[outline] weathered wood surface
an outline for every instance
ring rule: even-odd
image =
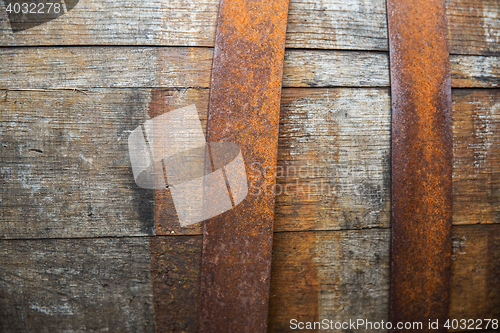
[[[336,321],[348,321],[360,318],[375,321],[388,320],[389,306],[389,256],[390,230],[384,229],[371,229],[373,230],[278,233],[274,235],[269,318],[269,332],[286,332],[290,330],[290,320],[311,321],[326,319]],[[337,330],[326,330],[326,332],[332,332]]]
[[[0,69],[0,89],[33,89],[114,88],[150,87],[179,88],[194,87],[209,88],[213,48],[181,47],[40,47],[37,48],[8,48],[0,49],[0,58],[2,62]],[[308,50],[287,50],[285,54],[283,81],[283,87],[389,87],[389,62],[387,53],[358,51]],[[452,87],[500,87],[500,58],[496,56],[475,56],[451,55]]]
[[[208,99],[209,89],[203,89],[171,90],[153,89],[152,94],[151,101],[147,112],[151,119],[164,113],[190,105],[195,104],[199,113],[199,117],[202,124],[203,131],[206,132],[206,123],[208,108]],[[169,188],[164,189],[155,189],[155,223],[157,235],[192,234],[198,234],[202,233],[202,223],[192,224],[185,227],[181,227],[172,196]]]
[[[12,333],[39,332],[154,332],[153,299],[151,280],[149,238],[137,238],[78,239],[66,240],[59,239],[41,240],[0,240],[0,332]]]
[[[283,89],[280,122],[275,213],[275,230],[305,230],[352,229],[376,227],[390,227],[390,99],[388,89],[299,89]],[[264,170],[250,166],[248,173],[250,193],[253,189],[253,182],[264,175]]]
[[[457,319],[500,319],[500,225],[470,225],[468,226],[454,226],[453,231],[452,281],[450,310],[450,318]]]
[[[169,332],[197,332],[199,328],[199,313],[200,309],[199,294],[199,284],[201,265],[202,243],[202,235],[197,236],[188,236],[166,237],[160,236],[152,237],[150,245],[151,253],[151,271],[154,299],[156,333]]]
[[[100,0],[81,1],[68,13],[48,23],[20,32],[12,33],[5,10],[0,10],[0,45],[6,46],[37,45],[157,45],[180,46],[213,46],[218,5],[218,0],[186,1],[178,0],[146,1],[128,0],[117,2],[110,0]],[[295,0],[290,2],[286,47],[293,48],[369,50],[387,51],[388,47],[385,0],[379,0],[325,0],[319,1]],[[498,21],[500,6],[496,0],[447,0],[447,11],[451,53],[462,54],[491,54],[500,52],[500,28]]]
[[[154,234],[154,197],[152,192],[136,186],[132,173],[127,143],[129,133],[146,120],[146,113],[150,95],[150,90],[95,90],[87,92],[61,90],[57,91],[4,91],[0,100],[0,139],[1,143],[0,186],[0,238],[58,238],[145,235]]]
[[[137,188],[131,174],[127,143],[128,134],[145,119],[151,97],[151,89],[96,89],[83,92],[62,90],[54,91],[9,91],[1,101],[2,181],[2,220],[1,235],[6,238],[77,237],[140,235],[152,234],[153,222],[152,192]],[[282,171],[278,176],[278,182],[287,194],[277,197],[275,230],[326,229],[339,229],[384,226],[389,226],[389,193],[388,188],[390,111],[388,89],[352,89],[312,90],[306,89],[284,90],[283,97],[279,166]],[[206,118],[208,90],[189,89],[165,93],[166,102],[172,108],[196,103],[202,119]],[[180,229],[174,215],[168,214],[162,224],[169,233],[200,233],[200,225]],[[250,192],[254,181],[266,173],[255,166],[248,166]]]
[[[496,88],[500,87],[500,57],[494,56],[485,56],[487,57],[477,56],[450,55],[450,68],[452,83],[452,87],[457,88]]]
[[[153,332],[155,320],[157,332],[185,331],[197,332],[199,311],[198,286],[201,259],[201,236],[157,237],[150,240],[146,237],[130,238],[11,240],[0,240],[0,332],[98,331],[121,332]],[[279,232],[274,235],[269,324],[269,332],[287,332],[291,319],[310,321],[325,319],[342,321],[357,318],[388,321],[390,229],[366,229],[360,230]],[[479,225],[475,226],[454,226],[453,233],[452,293],[450,317],[459,319],[499,317],[500,225]]]
[[[461,54],[497,54],[500,50],[500,24],[499,20],[500,10],[500,3],[496,0],[446,0],[448,25],[450,48],[450,53]]]
[[[154,88],[165,88],[166,111],[195,103],[205,126],[212,51],[218,0],[186,1],[80,1],[76,8],[58,19],[13,35],[0,0],[0,46],[89,45],[85,47],[48,47],[0,48],[0,188],[0,292],[0,332],[90,331],[153,332],[168,332],[176,329],[194,333],[198,325],[198,291],[201,251],[200,225],[180,229],[174,212],[155,211],[153,192],[136,188],[131,172],[127,148],[128,132],[145,121]],[[283,89],[279,145],[278,185],[291,191],[277,196],[269,324],[272,332],[287,331],[292,318],[310,321],[317,319],[346,320],[354,318],[388,320],[389,281],[389,178],[390,108],[385,1],[349,0],[291,1],[283,84],[284,88],[310,87],[330,89]],[[454,224],[489,224],[454,226],[451,318],[499,318],[500,234],[500,217],[500,91],[492,90],[457,90],[453,92],[454,148]],[[500,2],[493,0],[447,0],[453,87],[459,88],[500,88]],[[12,240],[8,238],[58,238],[154,235],[154,214],[161,222],[159,233],[196,235],[173,237],[132,238]],[[358,90],[332,87],[366,87]],[[332,189],[322,192],[323,183]],[[261,174],[249,169],[252,176]]]
[[[154,204],[152,191],[139,189],[135,184],[131,172],[127,143],[128,133],[145,120],[151,98],[152,89],[90,89],[86,91],[59,90],[53,91],[4,91],[0,98],[0,115],[2,162],[0,168],[2,179],[0,236],[6,238],[33,238],[147,235],[154,234]],[[388,88],[356,89],[295,89],[283,89],[280,130],[275,217],[275,230],[329,230],[389,227],[390,201],[390,101]],[[453,92],[454,106],[454,224],[499,223],[499,197],[500,95],[498,90],[458,90]],[[163,91],[167,110],[196,103],[204,127],[207,111],[208,89],[175,89]],[[172,206],[172,212],[157,212],[162,234],[200,234],[200,224],[181,229]],[[255,166],[248,166],[249,186],[259,177],[265,177],[265,172]]]
[[[453,163],[453,208],[454,212],[453,219],[453,224],[477,224],[500,223],[500,89],[492,90],[458,90],[453,93],[454,154]]]

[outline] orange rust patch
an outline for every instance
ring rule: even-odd
[[[391,286],[391,322],[418,321],[427,323],[428,319],[434,320],[438,319],[442,325],[448,317],[451,259],[452,179],[452,133],[451,110],[451,86],[447,37],[445,1],[424,0],[388,0],[387,5],[389,30],[392,103],[392,263]],[[447,331],[442,326],[440,331]]]
[[[288,0],[237,0],[233,1],[221,0],[219,11],[211,82],[210,99],[207,128],[207,141],[212,142],[222,141],[235,143],[240,146],[247,169],[254,163],[259,164],[272,175],[276,173],[278,126]],[[221,215],[206,221],[204,225],[203,252],[201,287],[201,305],[200,332],[238,331],[244,329],[251,332],[265,332],[267,324],[274,204],[274,193],[262,192],[247,196],[245,200],[233,209]],[[262,191],[274,184],[276,178],[271,175],[259,184]]]

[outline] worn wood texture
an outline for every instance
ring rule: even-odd
[[[153,303],[150,269],[150,251],[148,238],[106,238],[96,239],[4,240],[0,241],[0,332],[12,333],[17,332],[154,332]]]
[[[2,177],[0,236],[5,238],[76,237],[143,235],[153,234],[155,213],[159,222],[158,234],[201,234],[200,226],[180,227],[169,195],[163,199],[172,209],[154,212],[153,192],[136,187],[131,173],[127,144],[128,133],[145,120],[152,94],[152,89],[91,89],[86,91],[59,90],[53,91],[4,91],[0,94],[2,159],[0,168]],[[370,227],[389,227],[390,181],[389,151],[390,147],[390,100],[387,88],[359,89],[295,89],[283,89],[280,130],[275,217],[275,231],[306,230],[355,229]],[[497,89],[484,90],[454,90],[454,224],[499,223],[499,115],[500,95]],[[162,91],[166,111],[191,104],[197,105],[203,127],[206,123],[208,89],[172,89]],[[250,191],[256,178],[266,176],[266,171],[250,164],[248,171]]]
[[[70,12],[48,23],[20,32],[12,33],[5,10],[0,10],[0,45],[6,46],[35,45],[158,45],[181,46],[213,46],[218,5],[218,0],[187,1],[177,0],[148,1],[126,0],[122,2],[89,0],[80,2]],[[290,1],[286,48],[373,50],[387,51],[388,47],[385,0],[323,0],[319,1],[301,0]],[[447,11],[451,53],[462,54],[491,54],[500,52],[500,28],[498,23],[499,3],[495,0],[447,0]]]
[[[273,236],[273,248],[269,310],[268,331],[287,331],[287,321],[294,318],[300,321],[314,321],[319,320],[319,313],[318,302],[319,292],[322,288],[318,280],[318,268],[315,261],[317,256],[314,246],[317,232],[297,232],[292,233],[275,233]],[[285,280],[288,283],[282,285]]]
[[[500,319],[500,225],[470,225],[468,226],[457,226],[453,228],[453,245],[452,268],[450,318],[455,319]],[[483,323],[482,329],[486,328]]]
[[[85,47],[48,47],[0,48],[0,160],[0,238],[58,238],[154,235],[154,216],[161,222],[156,231],[162,234],[201,234],[200,225],[180,229],[174,211],[155,211],[153,192],[136,188],[130,168],[126,143],[129,132],[146,120],[153,88],[165,88],[166,111],[195,103],[205,126],[208,96],[209,82],[218,0],[187,1],[82,1],[68,14],[35,28],[13,34],[0,0],[0,46],[54,46],[89,45]],[[389,205],[389,95],[389,69],[385,1],[349,0],[294,0],[290,4],[283,87],[373,87],[377,89],[284,89],[279,140],[278,185],[290,191],[277,196],[270,310],[270,332],[289,331],[289,320],[371,318],[388,319]],[[99,331],[122,332],[153,332],[167,332],[177,330],[195,332],[198,326],[198,286],[201,252],[201,236],[170,237],[138,238],[0,240],[0,332]],[[499,318],[499,225],[500,183],[499,91],[491,90],[454,90],[454,223],[487,225],[455,225],[450,318]],[[458,88],[500,88],[500,51],[499,2],[495,0],[447,0],[447,10],[450,41],[452,86]]]
[[[120,88],[144,87],[183,88],[192,87],[209,88],[213,52],[213,48],[182,47],[39,47],[37,48],[8,48],[0,49],[0,56],[3,64],[0,68],[0,89],[27,89]],[[389,87],[389,68],[388,53],[382,52],[320,50],[286,50],[285,55],[283,82],[283,87]],[[500,59],[496,56],[477,56],[451,55],[451,64],[452,86],[461,88],[466,87],[476,87],[487,88],[500,87]]]
[[[3,189],[0,193],[0,238],[49,238],[150,235],[155,233],[155,204],[153,191],[139,188],[133,178],[127,144],[128,134],[147,119],[152,93],[152,89],[96,89],[83,91],[74,90],[38,91],[3,91],[0,95],[0,137],[2,157],[0,165],[0,183]],[[200,112],[201,125],[205,128],[208,103],[208,90],[189,89],[173,90],[162,92],[169,109],[195,104]],[[159,233],[167,232],[201,233],[200,224],[185,228],[181,228],[172,205],[172,211],[156,211],[157,220],[161,222]],[[171,202],[171,197],[166,197],[166,201]]]
[[[390,101],[388,89],[285,89],[282,95],[278,157],[275,216],[275,230],[305,230],[352,229],[372,227],[389,227],[390,205]],[[252,192],[254,182],[265,175],[264,171],[250,165],[249,176],[249,187]]]
[[[497,54],[500,50],[500,26],[499,22],[500,4],[497,0],[446,0],[450,50],[451,53],[460,54]]]
[[[462,90],[454,91],[453,98],[454,152],[453,167],[453,224],[477,224],[500,223],[500,89],[493,90]]]
[[[193,87],[208,88],[210,79],[213,54],[213,48],[172,47],[162,48],[126,47],[42,47],[38,48],[12,48],[0,49],[0,57],[5,65],[0,68],[0,88],[84,88],[107,87]],[[307,50],[288,50],[285,54],[283,87],[357,86],[389,86],[388,56],[384,53]]]
[[[157,237],[151,238],[132,238],[21,240],[0,240],[0,332],[99,331],[120,332],[153,332],[156,319],[156,332],[169,332],[173,331],[196,332],[199,309],[198,287],[201,255],[201,236]],[[288,332],[291,319],[310,321],[325,319],[343,321],[355,318],[386,321],[388,317],[389,285],[389,229],[367,229],[362,230],[279,232],[274,234],[269,321],[269,332]],[[499,254],[500,227],[496,225],[454,226],[453,231],[453,245],[452,290],[450,318],[498,318],[500,310],[498,280],[500,275]],[[155,297],[155,318],[153,318],[153,290]]]
[[[150,89],[97,89],[84,92],[72,91],[9,91],[0,104],[2,108],[2,184],[6,191],[2,193],[2,236],[8,238],[70,237],[153,234],[153,222],[152,191],[138,189],[131,174],[126,142],[128,133],[144,120],[151,94]],[[336,229],[388,226],[389,205],[388,176],[390,111],[388,89],[319,89],[285,89],[283,95],[277,192],[284,191],[277,198],[276,219],[275,230]],[[164,97],[170,108],[196,103],[203,122],[206,116],[208,90],[189,89],[166,91]],[[200,233],[200,227],[180,228],[174,213],[156,212],[165,216],[159,216],[161,233]],[[266,176],[264,171],[249,165],[250,191],[254,180]],[[360,126],[365,130],[361,133],[357,130]],[[97,128],[93,124],[105,124]]]
[[[36,48],[10,48],[0,49],[0,57],[3,63],[0,72],[1,81],[0,86],[7,88],[86,88],[109,87],[114,88],[153,87],[209,87],[211,67],[213,52],[212,48],[199,48],[167,47],[161,48],[151,47],[38,47]]]
[[[58,238],[145,235],[154,235],[154,200],[151,192],[135,185],[128,154],[127,139],[130,131],[145,121],[150,90],[105,90],[81,91],[59,90],[55,91],[4,91],[0,100],[0,138],[1,144],[0,185],[2,189],[0,193],[0,238]]]
[[[197,332],[199,328],[199,277],[201,265],[202,235],[197,236],[175,236],[166,237],[162,236],[152,237],[150,245],[151,251],[151,271],[154,299],[155,318],[156,332]]]
[[[290,320],[307,321],[323,320],[346,321],[362,318],[372,321],[387,321],[389,309],[389,257],[390,229],[373,229],[372,230],[275,233],[273,247],[273,265],[272,269],[269,320],[269,332],[286,332],[290,330]],[[339,331],[334,329],[326,332]]]
[[[500,87],[500,57],[496,56],[476,56],[450,55],[450,68],[452,84],[452,87],[457,88],[496,88]]]

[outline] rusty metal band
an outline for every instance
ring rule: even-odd
[[[388,0],[387,5],[389,36],[392,103],[392,228],[391,323],[421,321],[425,332],[429,330],[427,322],[439,320],[440,331],[445,331],[443,325],[448,315],[450,290],[452,199],[452,143],[451,88],[445,0]]]
[[[231,210],[204,222],[202,265],[200,291],[200,331],[205,332],[266,332],[267,322],[274,207],[273,189],[277,159],[278,131],[286,27],[288,11],[288,0],[221,0],[218,16],[210,91],[207,131],[207,142],[230,142],[238,144],[241,149],[248,173],[252,168],[261,168],[268,171],[262,179],[248,179],[249,183],[253,181],[246,199]]]

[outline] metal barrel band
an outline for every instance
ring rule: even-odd
[[[448,316],[450,291],[452,196],[452,133],[451,110],[451,87],[445,0],[387,0],[389,38],[392,105],[392,242],[391,277],[391,322],[423,322],[423,329],[413,331],[437,331],[430,329],[428,323],[438,320],[440,331],[446,331],[443,326]],[[392,331],[403,331],[394,327]]]
[[[239,145],[246,167],[256,163],[272,171],[276,170],[280,100],[288,4],[288,0],[221,0],[218,14],[211,82],[207,129],[207,141],[212,142],[230,142]],[[223,214],[206,220],[204,224],[200,294],[200,332],[265,332],[267,327],[274,205],[274,195],[263,189],[275,183],[274,177],[269,177],[256,186],[263,191],[251,191],[241,203]]]

